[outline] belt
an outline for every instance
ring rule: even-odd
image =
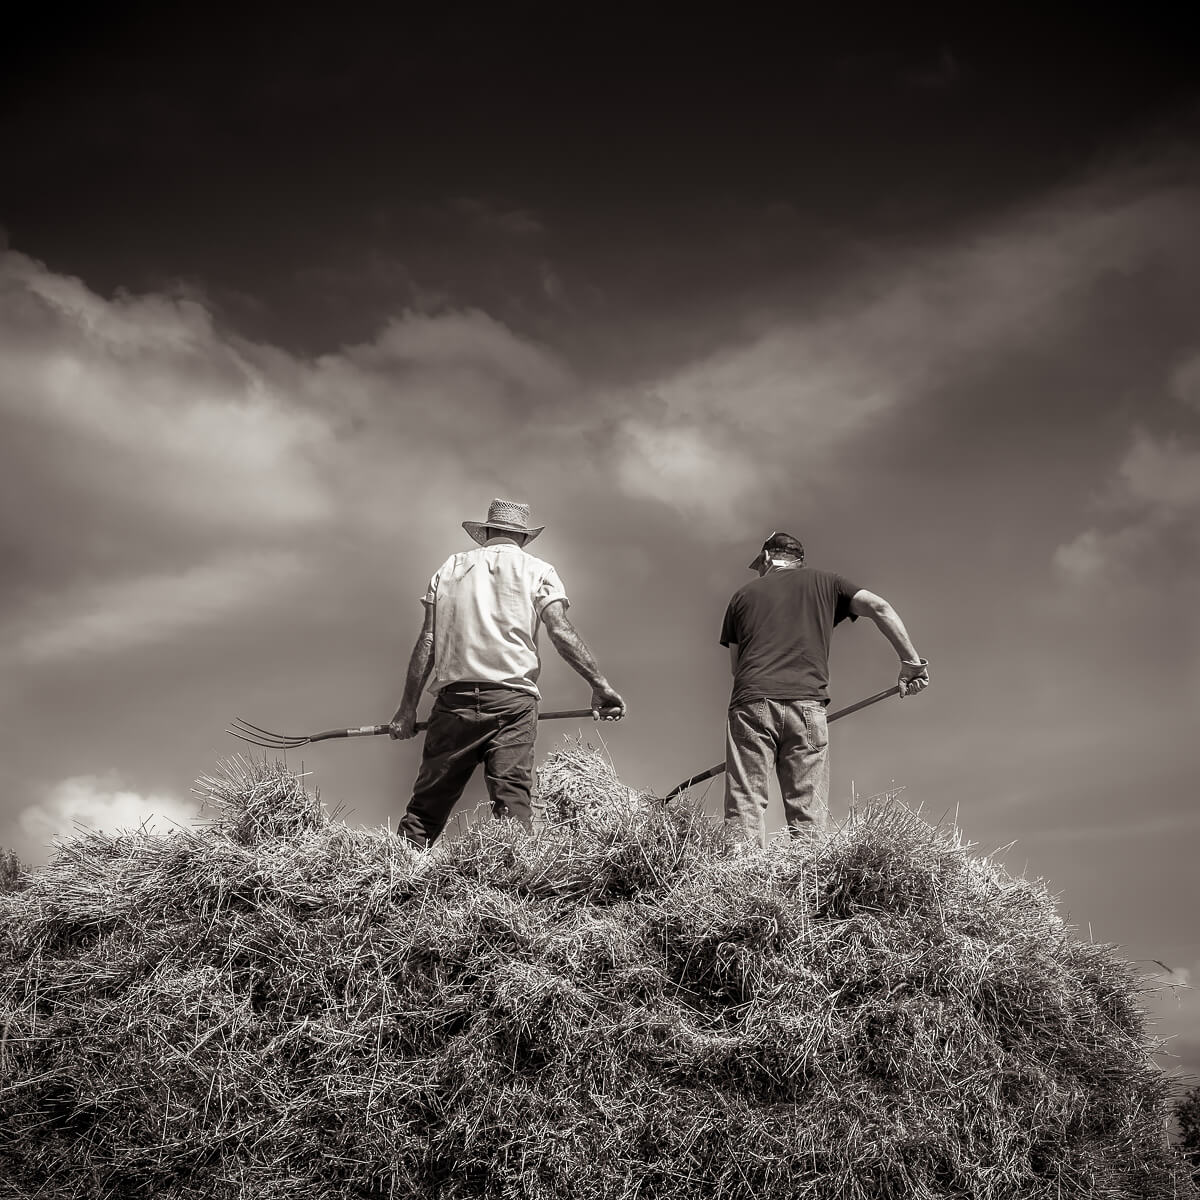
[[[500,690],[517,691],[521,690],[501,683],[482,681],[466,681],[445,685],[440,692],[459,694],[473,694],[485,691]]]

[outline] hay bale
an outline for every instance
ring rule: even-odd
[[[206,785],[217,817],[203,829],[72,838],[18,890],[1,896],[0,1013],[8,1027],[0,1099],[0,1174],[20,1197],[485,1197],[489,1200],[862,1200],[966,1197],[983,1200],[1196,1196],[1164,1138],[1168,1085],[1151,1060],[1138,977],[1108,948],[1078,941],[1041,885],[1017,879],[895,804],[862,811],[815,856],[788,844],[732,860],[722,853],[721,832],[696,809],[629,792],[601,757],[575,744],[542,769],[538,836],[487,819],[424,855],[382,830],[353,830],[328,816],[280,764],[241,764]]]

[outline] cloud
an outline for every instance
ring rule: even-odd
[[[111,834],[136,829],[148,822],[148,827],[163,833],[174,825],[188,825],[198,815],[199,803],[166,794],[142,794],[125,788],[116,774],[76,776],[62,780],[49,789],[41,801],[22,810],[17,821],[18,829],[33,844],[44,846],[55,838],[65,838],[76,834],[78,824]]]
[[[1171,373],[1168,390],[1172,397],[1183,404],[1200,412],[1200,353],[1196,353],[1180,362]]]
[[[549,262],[543,261],[539,266],[539,276],[543,292],[548,299],[554,304],[566,307],[570,306],[565,287],[559,274]]]
[[[857,264],[816,298],[759,312],[721,336],[708,352],[616,387],[582,380],[557,353],[479,310],[405,311],[388,320],[374,337],[310,361],[223,331],[197,297],[98,295],[14,252],[0,259],[0,419],[16,452],[3,481],[8,540],[21,550],[32,538],[13,518],[17,497],[28,497],[45,515],[78,512],[88,534],[64,535],[77,562],[110,552],[128,559],[145,543],[148,570],[168,554],[183,569],[264,544],[303,551],[349,527],[384,537],[395,512],[463,490],[484,494],[572,459],[590,485],[606,475],[632,504],[651,501],[685,520],[718,521],[730,533],[785,498],[793,506],[843,485],[858,439],[892,422],[981,361],[1027,345],[1048,345],[1072,322],[1089,287],[1112,273],[1139,269],[1176,235],[1187,198],[1176,188],[1079,188],[955,237],[940,248],[860,250]],[[455,203],[471,219],[532,233],[536,217],[468,196]],[[1191,461],[1182,451],[1166,464],[1181,480]],[[541,278],[548,295],[562,292],[553,270]],[[1074,561],[1098,551],[1082,543]]]
[[[364,371],[392,373],[391,384],[406,384],[414,371],[447,370],[481,373],[500,385],[489,399],[511,395],[524,404],[564,388],[567,381],[567,370],[547,349],[514,334],[508,327],[478,309],[432,315],[410,312],[389,321],[371,342],[352,347],[320,360],[326,364],[342,363]],[[448,381],[454,386],[462,377],[453,377]]]
[[[711,427],[679,417],[667,425],[632,417],[621,425],[616,482],[628,495],[656,500],[687,515],[704,521],[712,529],[732,533],[740,527],[743,502],[762,484],[762,475],[756,471],[752,455],[738,454],[733,446],[723,445]]]
[[[1187,408],[1193,401],[1200,360],[1191,357],[1169,375],[1166,393],[1176,401],[1176,429],[1158,434],[1138,425],[1132,430],[1125,452],[1099,493],[1094,507],[1106,516],[1108,523],[1091,527],[1056,549],[1053,563],[1066,581],[1080,583],[1119,578],[1131,584],[1141,574],[1152,587],[1161,587],[1167,576],[1172,586],[1200,585],[1200,572],[1196,568],[1200,550],[1200,428]]]
[[[1123,528],[1105,533],[1093,528],[1082,532],[1071,541],[1056,548],[1053,557],[1053,565],[1066,580],[1082,583],[1096,580],[1117,563],[1130,561],[1140,552],[1154,544],[1154,529],[1147,524]]]
[[[620,480],[629,494],[664,501],[686,518],[705,519],[725,513],[727,527],[737,526],[768,491],[798,505],[843,486],[857,441],[974,375],[982,364],[1000,364],[1020,354],[1058,351],[1111,279],[1146,269],[1179,243],[1191,225],[1195,194],[1186,189],[1134,180],[1081,186],[956,234],[941,245],[860,251],[857,262],[819,296],[799,302],[794,309],[763,312],[730,331],[711,351],[645,383],[638,399],[619,413]],[[1190,461],[1178,456],[1166,465],[1181,478]],[[970,405],[969,393],[955,402]]]
[[[477,497],[469,512],[497,493],[526,495],[530,455],[575,456],[581,426],[573,402],[581,388],[558,356],[478,310],[398,314],[371,340],[310,361],[221,331],[197,299],[157,295],[104,297],[18,253],[0,256],[0,627],[9,660],[35,664],[121,653],[219,624],[279,599],[352,542],[390,544],[443,514],[462,520],[463,497]]]
[[[216,331],[209,313],[195,300],[157,295],[103,299],[74,278],[59,276],[18,252],[0,254],[0,418],[10,435],[41,452],[39,488],[61,494],[86,493],[91,499],[147,510],[195,530],[269,530],[302,526],[327,517],[331,501],[313,475],[331,435],[325,420],[291,404],[234,340]]]
[[[619,418],[617,479],[628,495],[659,500],[689,519],[702,519],[728,534],[744,526],[749,510],[768,492],[802,493],[817,489],[827,480],[839,453],[870,419],[900,398],[874,369],[848,348],[854,344],[834,322],[786,322],[742,345],[722,348],[654,383],[642,402]]]
[[[509,237],[528,238],[545,232],[544,222],[533,211],[523,208],[506,206],[492,198],[476,196],[455,197],[451,202],[451,208],[476,228],[485,231],[493,231]]]
[[[298,581],[303,567],[293,553],[244,554],[191,567],[179,572],[161,573],[85,586],[62,597],[49,596],[37,609],[36,624],[19,637],[15,657],[33,663],[121,653],[137,647],[156,644],[218,622],[249,607],[280,599]]]
[[[1200,508],[1200,443],[1195,447],[1184,445],[1178,436],[1172,434],[1158,439],[1141,429],[1135,431],[1133,442],[1117,470],[1120,492],[1116,502],[1128,506],[1141,505],[1164,511],[1169,514],[1188,513]]]

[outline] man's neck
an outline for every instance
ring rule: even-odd
[[[484,548],[489,548],[495,545],[509,544],[519,546],[515,538],[502,535],[497,535],[488,538],[484,544]]]

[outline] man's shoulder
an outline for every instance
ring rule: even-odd
[[[805,581],[810,584],[825,582],[844,582],[846,578],[841,572],[831,569],[813,565],[806,564],[787,573]]]
[[[482,552],[482,547],[470,550],[454,552],[445,558],[438,569],[438,573],[444,574],[457,564],[477,556]]]
[[[755,590],[757,585],[761,583],[763,579],[757,578],[741,586],[733,593],[729,602],[731,606],[743,600]]]
[[[852,594],[860,590],[859,585],[841,572],[823,568],[807,568],[815,573],[816,577],[834,587],[840,592],[847,592]]]
[[[843,578],[841,573],[827,568],[814,566],[806,566],[802,569],[810,578],[826,580],[835,580]]]
[[[452,553],[442,561],[431,577],[431,581],[446,583],[460,579],[467,573],[471,565],[481,557],[483,552],[483,546],[471,549]]]
[[[514,547],[523,558],[528,569],[533,572],[544,574],[555,570],[554,566],[549,562],[532,554],[528,551],[519,547]]]

